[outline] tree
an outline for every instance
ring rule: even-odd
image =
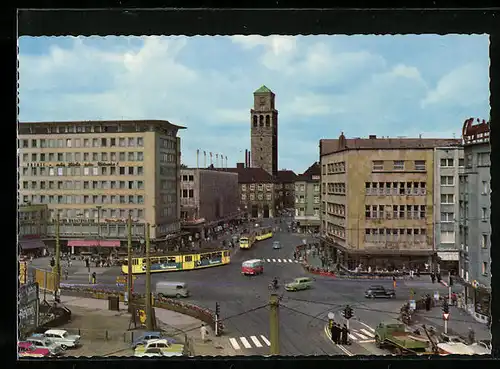
[[[180,167],[182,169],[188,169],[188,166],[184,164],[181,164]]]

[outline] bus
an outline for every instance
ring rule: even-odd
[[[273,234],[272,227],[261,227],[263,228],[259,228],[255,231],[257,232],[256,236],[256,240],[259,241],[260,241],[274,237],[273,236]]]
[[[245,234],[241,235],[239,243],[240,245],[240,249],[249,249],[252,247],[255,242],[255,236],[252,234]]]
[[[150,256],[151,268],[151,273],[163,272],[182,271],[206,268],[230,264],[230,251],[226,249],[204,249],[197,252],[190,251],[184,252],[175,252],[159,255]],[[146,274],[146,256],[132,257],[132,274]],[[128,274],[128,260],[125,260],[121,268],[123,274]]]

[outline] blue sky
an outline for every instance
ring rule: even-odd
[[[318,158],[318,142],[320,138],[336,138],[342,131],[348,137],[362,137],[371,134],[386,136],[459,137],[463,121],[469,117],[489,118],[489,39],[487,35],[467,35],[361,36],[342,36],[122,37],[23,37],[19,39],[20,94],[20,121],[90,120],[107,119],[164,119],[188,128],[182,134],[182,161],[189,166],[195,165],[197,149],[225,154],[230,166],[244,159],[244,150],[250,147],[250,111],[253,101],[252,92],[264,84],[275,92],[279,119],[279,167],[302,172]]]

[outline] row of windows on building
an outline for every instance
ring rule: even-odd
[[[79,162],[83,160],[84,162],[115,161],[144,161],[144,153],[141,151],[130,151],[128,152],[86,152],[82,153],[78,152],[54,153],[22,153],[22,159],[23,163],[32,162]]]
[[[121,175],[140,176],[144,175],[144,170],[143,166],[87,166],[83,167],[79,166],[56,166],[54,167],[22,167],[22,175],[27,176],[97,176],[101,175],[106,176]]]
[[[374,243],[397,242],[406,243],[410,242],[417,243],[427,243],[427,239],[426,236],[427,232],[425,228],[400,228],[396,229],[376,228],[365,228],[365,236],[364,238],[365,242]]]
[[[25,203],[29,202],[39,204],[144,204],[144,195],[23,195],[22,201]]]
[[[180,193],[181,198],[194,198],[194,190],[192,189],[182,189]]]
[[[194,175],[182,175],[181,180],[184,182],[193,182],[194,180]]]
[[[295,185],[295,191],[298,192],[305,192],[306,190],[306,185],[304,184],[300,184]],[[314,184],[313,187],[313,192],[320,192],[320,185],[318,184]]]
[[[176,140],[160,138],[160,147],[165,149],[176,150],[177,146],[177,144]]]
[[[345,183],[323,183],[323,194],[337,194],[342,195],[346,193],[346,187]]]
[[[264,189],[267,191],[272,191],[273,188],[271,184],[265,184],[267,185],[261,184],[257,184],[259,185],[253,184],[248,184],[248,187],[249,191],[255,191],[256,187],[258,191],[264,191]],[[247,185],[245,184],[241,184],[241,191],[243,191],[243,192],[247,190]]]
[[[176,163],[177,159],[176,161],[177,156],[175,154],[160,152],[160,156],[159,154],[161,164],[162,163]]]
[[[294,184],[292,183],[287,183],[283,184],[279,183],[277,183],[273,186],[278,190],[281,189],[285,188],[283,189],[293,190],[294,186]]]
[[[87,189],[96,190],[103,189],[144,189],[144,181],[22,181],[22,189],[27,190],[76,190]]]
[[[426,160],[414,160],[410,165],[410,161],[400,160],[393,160],[391,166],[386,165],[386,161],[382,160],[373,160],[372,163],[372,170],[375,171],[391,170],[402,171],[406,170],[425,171],[426,169]]]
[[[324,226],[326,224],[325,229],[327,234],[335,236],[345,240],[346,236],[346,228],[329,222],[324,222]]]
[[[478,220],[476,219],[470,219],[469,216],[469,208],[466,203],[464,206],[464,202],[460,201],[459,203],[459,207],[460,221],[463,222],[469,220]],[[487,207],[483,206],[482,208],[481,206],[481,211],[480,220],[484,222],[489,221],[489,210]]]
[[[256,199],[256,194],[252,193],[250,193],[248,197],[250,201],[251,200],[252,201]],[[257,199],[260,200],[264,200],[264,194],[262,193],[258,193],[257,195]],[[265,195],[265,199],[267,200],[271,200],[272,198],[272,194],[270,193],[266,193]],[[246,193],[242,193],[241,196],[241,200],[246,201],[247,199],[247,195]]]
[[[412,195],[426,195],[426,182],[365,182],[365,194],[369,196],[374,195],[380,196],[387,195],[399,196],[403,195],[407,196]]]
[[[297,208],[295,212],[296,214],[296,216],[305,216],[305,208]],[[313,216],[318,217],[320,216],[320,209],[318,208],[313,208]]]
[[[295,196],[295,203],[298,204],[304,204],[305,202],[305,196],[303,195],[298,195],[300,196]],[[320,196],[318,195],[313,197],[313,203],[315,204],[319,204],[320,202]]]
[[[346,206],[342,204],[333,203],[329,202],[323,202],[323,204],[326,209],[325,209],[328,214],[343,217],[345,217]]]
[[[253,115],[252,119],[253,121],[253,127],[259,127],[257,126],[264,127],[270,127],[271,125],[271,119],[270,115],[266,115],[264,118],[264,115],[256,116],[258,115]]]
[[[82,139],[78,138],[56,139],[22,139],[20,143],[20,148],[76,148],[83,147],[87,148],[96,147],[144,147],[144,141],[143,137],[120,137],[118,138],[88,138]]]
[[[99,219],[105,222],[107,218],[116,219],[127,219],[130,210],[131,218],[144,219],[144,209],[137,208],[129,209],[111,208],[107,207],[99,210],[95,209],[50,209],[50,213],[49,220],[55,220],[56,215],[58,211],[61,220],[68,219],[92,220],[96,221]]]
[[[345,172],[345,162],[343,161],[341,162],[336,162],[327,164],[322,166],[322,174],[325,175],[329,175],[337,173],[341,173]]]
[[[373,220],[374,219],[426,219],[426,205],[365,205],[365,218]]]

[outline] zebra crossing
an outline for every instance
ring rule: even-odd
[[[263,335],[253,335],[248,337],[240,337],[236,338],[232,337],[229,339],[230,344],[234,350],[240,350],[243,348],[247,349],[256,348],[270,347],[271,345],[270,341]]]
[[[361,343],[370,343],[375,342],[374,337],[375,339],[375,330],[369,326],[361,322],[358,322],[367,328],[358,328],[356,329],[351,327],[348,335],[350,340],[354,342]],[[327,325],[325,328],[325,332],[331,340],[331,334],[329,330]]]
[[[300,261],[291,259],[283,258],[266,258],[261,260],[268,263],[300,263],[298,262]]]

